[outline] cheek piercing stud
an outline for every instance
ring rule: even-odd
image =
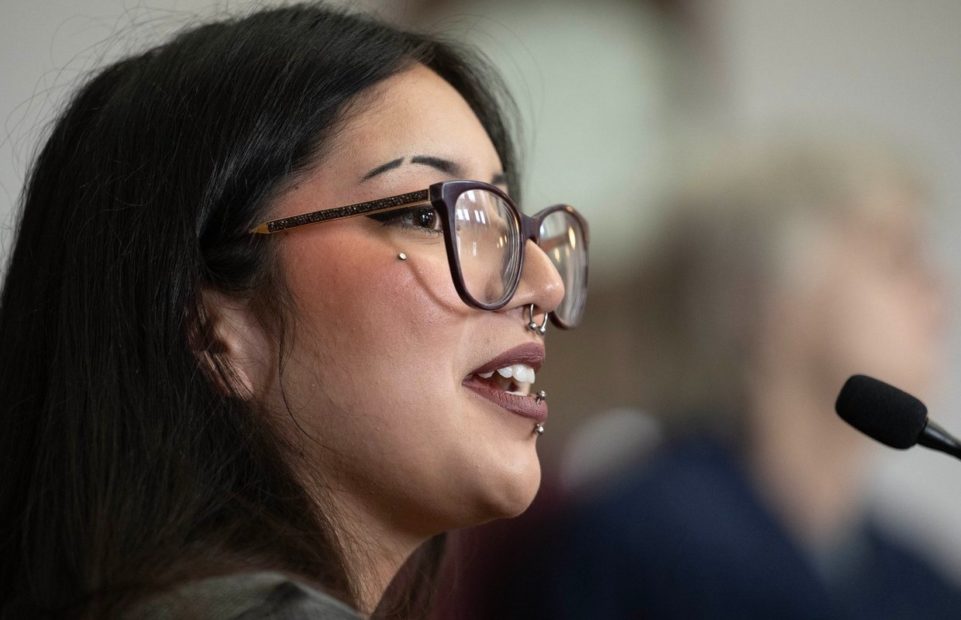
[[[545,428],[542,423],[536,423],[532,431],[534,434],[541,435],[545,432]]]
[[[527,328],[530,330],[543,336],[546,335],[549,312],[545,312],[544,315],[543,322],[538,326],[534,319],[534,304],[529,304],[528,309],[528,321]]]
[[[535,401],[538,403],[542,402],[547,400],[547,396],[546,391],[542,390],[541,390],[536,393],[535,397]]]
[[[406,261],[408,257],[405,252],[401,252],[397,254],[397,256],[398,260],[402,261]]]

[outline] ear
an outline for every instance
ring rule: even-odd
[[[201,368],[208,378],[223,394],[249,400],[262,393],[268,382],[269,363],[271,347],[264,328],[254,312],[249,301],[212,290],[202,290],[198,305],[197,316],[193,322],[190,338],[190,346]]]

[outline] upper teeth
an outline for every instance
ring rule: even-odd
[[[535,383],[535,370],[526,364],[515,364],[496,369],[497,374],[505,378],[513,378],[518,383]],[[491,372],[479,373],[479,376],[485,379],[492,377],[495,371],[489,371]]]

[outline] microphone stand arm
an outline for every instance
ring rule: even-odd
[[[961,459],[961,442],[949,433],[941,426],[928,419],[926,426],[922,432],[918,440],[918,444],[928,448],[946,453],[955,457]]]

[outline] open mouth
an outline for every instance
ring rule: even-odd
[[[530,394],[536,378],[535,369],[525,364],[515,364],[475,375],[481,380],[488,382],[492,388],[501,390],[517,396],[526,396]]]
[[[545,400],[536,396],[533,389],[536,378],[536,373],[544,359],[543,347],[532,342],[507,351],[464,378],[463,385],[488,400],[513,413],[541,422],[547,418],[547,405]]]

